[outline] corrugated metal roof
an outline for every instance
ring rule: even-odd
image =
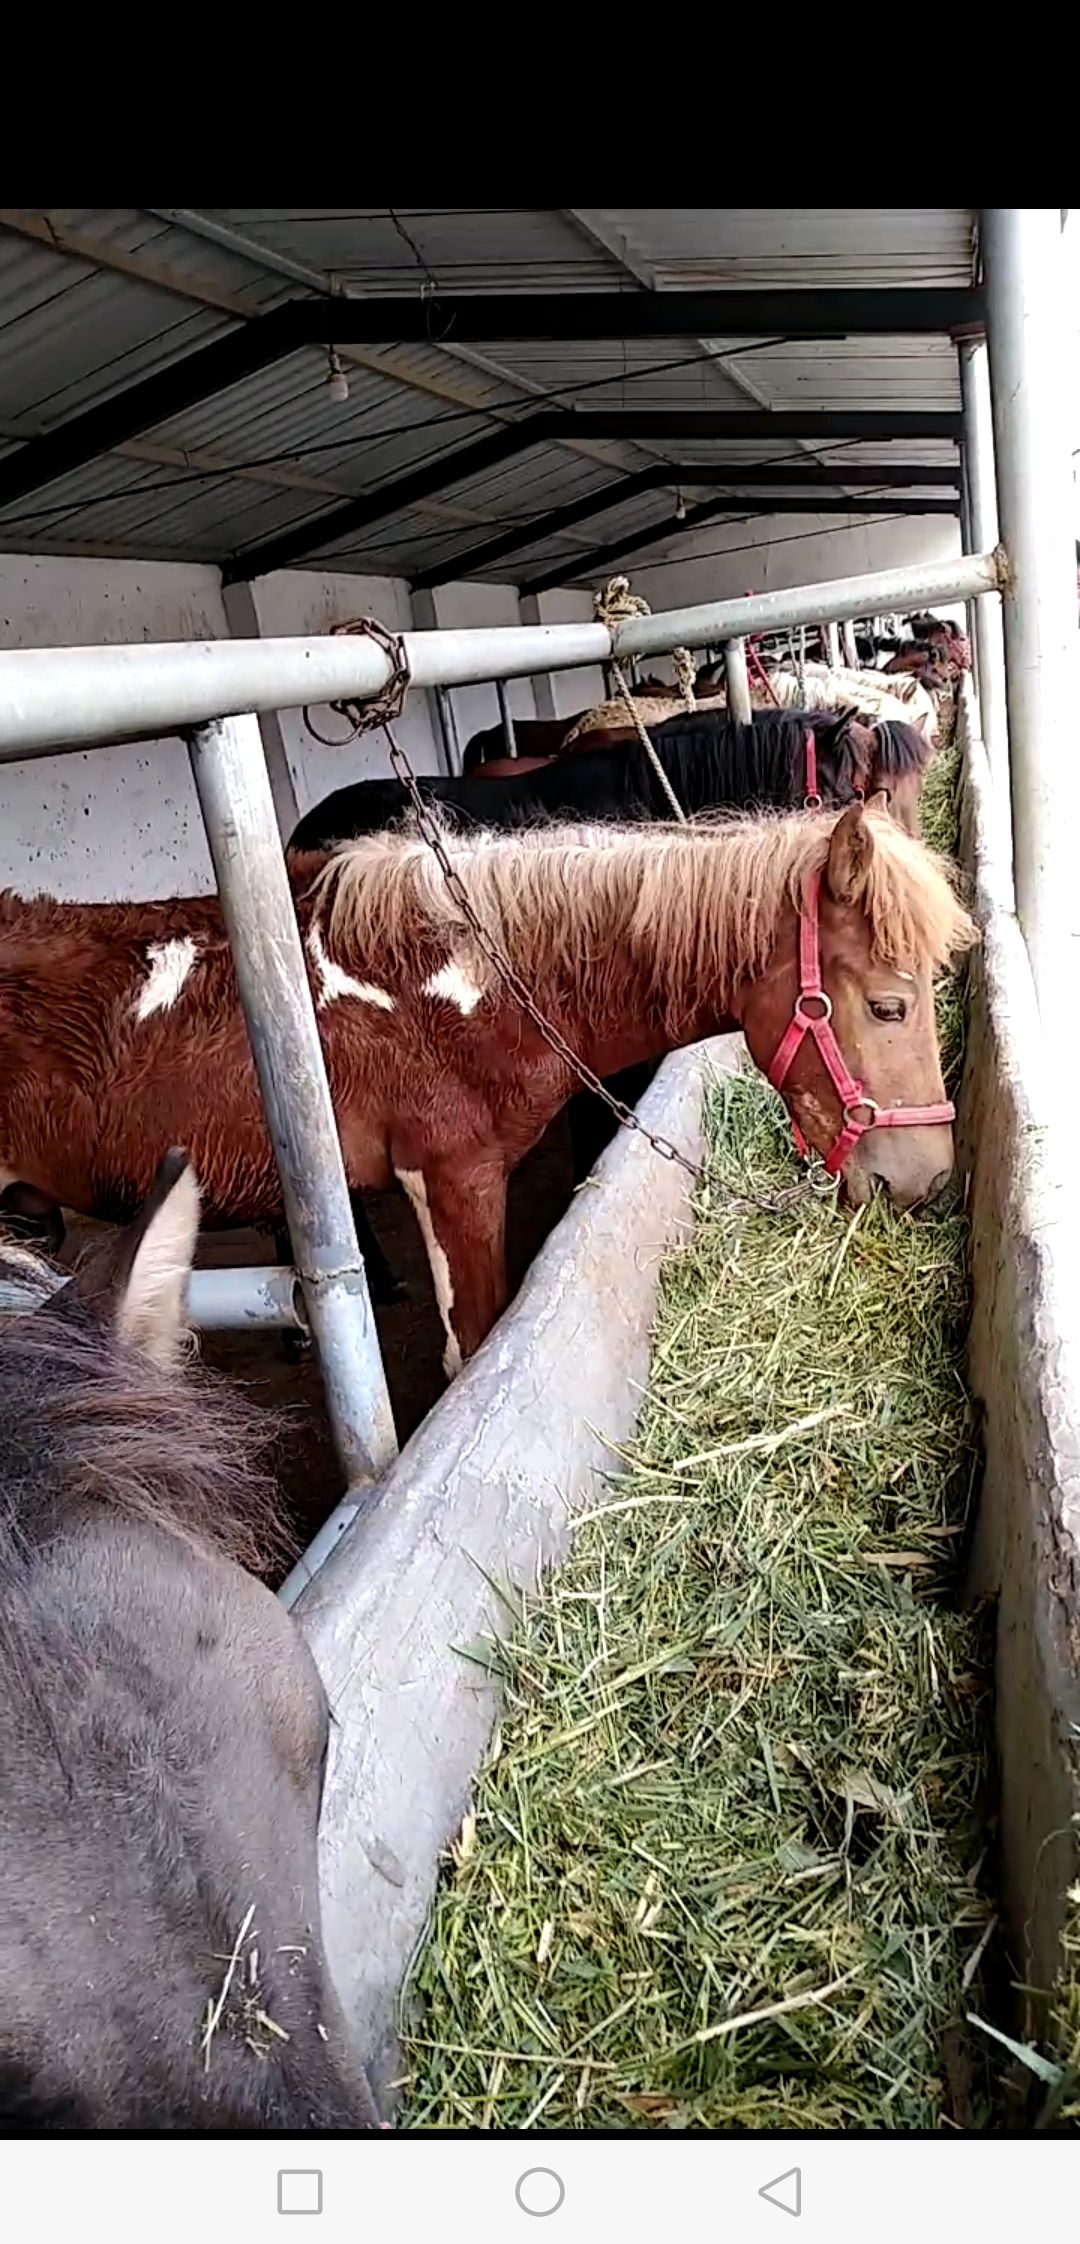
[[[468,481],[456,475],[453,455],[539,402],[586,410],[880,407],[958,409],[956,357],[947,337],[704,343],[691,335],[671,343],[493,343],[482,351],[430,344],[343,351],[350,396],[340,405],[329,399],[325,352],[301,350],[0,510],[0,539],[10,550],[92,552],[224,562],[296,526],[312,536],[305,559],[371,570],[432,568],[504,527],[527,524],[645,464],[746,464],[821,456],[858,470],[859,454],[850,444],[610,440],[549,443]],[[384,292],[629,288],[967,285],[972,275],[971,211],[843,211],[213,210],[193,215],[238,237],[208,241],[170,214],[75,209],[0,213],[0,462],[19,439],[52,429],[304,291],[302,277],[259,266],[266,251],[332,285]],[[651,492],[549,539],[543,533],[494,574],[526,573],[663,517],[668,498]],[[445,454],[445,487],[382,521],[318,543],[321,516]],[[866,447],[874,459],[954,461],[951,446],[923,441]]]

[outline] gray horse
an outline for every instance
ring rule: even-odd
[[[42,1307],[0,1322],[0,2133],[107,2130],[352,2130],[379,2125],[367,2082],[352,2055],[322,1949],[315,1845],[329,1734],[327,1702],[315,1666],[291,1618],[247,1566],[264,1566],[282,1542],[272,1488],[252,1464],[266,1427],[231,1395],[183,1366],[183,1298],[198,1226],[198,1186],[184,1155],[168,1155],[142,1213]]]

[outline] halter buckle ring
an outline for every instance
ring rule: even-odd
[[[794,1019],[803,1026],[808,1028],[831,1020],[833,1008],[831,998],[824,990],[800,992],[794,1005]],[[807,1003],[822,1007],[820,1012],[810,1013],[806,1011]]]
[[[859,1098],[843,1108],[843,1121],[845,1128],[856,1126],[864,1130],[873,1128],[880,1109],[878,1102],[866,1095]],[[867,1123],[857,1123],[856,1119],[861,1111],[868,1111],[871,1118]]]

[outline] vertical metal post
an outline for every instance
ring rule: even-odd
[[[745,641],[741,637],[727,642],[724,649],[728,715],[737,722],[747,724],[751,723],[752,713],[748,677]]]
[[[855,626],[854,621],[844,621],[840,628],[841,642],[844,664],[848,668],[853,670],[859,668],[859,662]]]
[[[999,541],[993,424],[988,357],[984,338],[962,340],[959,350],[964,426],[963,456],[968,517],[965,551],[991,551]],[[982,735],[994,777],[1004,790],[1008,783],[1008,747],[1002,607],[992,596],[971,602],[974,618],[973,646]]]
[[[1072,354],[1060,311],[1067,286],[1058,211],[1048,209],[983,210],[982,221],[998,513],[1009,566],[1003,608],[1016,907],[1029,951],[1040,1010],[1047,1026],[1072,1016],[1080,954],[1080,890],[1072,860],[1080,827],[1080,760],[1072,753],[1069,729],[1078,689],[1076,577],[1072,518],[1073,490],[1066,398]]]
[[[434,690],[436,711],[448,775],[459,776],[462,770],[462,752],[457,728],[456,715],[451,695],[447,688],[438,685]]]
[[[828,622],[823,627],[827,663],[830,669],[835,670],[841,667],[839,629],[835,622]]]
[[[283,1202],[309,1325],[316,1345],[336,1447],[349,1484],[382,1474],[397,1453],[397,1442],[371,1305],[355,1231],[335,1118],[257,720],[250,715],[207,724],[189,734],[190,756],[269,1131],[279,1171]]]
[[[518,753],[514,721],[509,702],[506,680],[497,680],[496,687],[507,758],[516,758]]]

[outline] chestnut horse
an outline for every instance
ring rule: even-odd
[[[328,1703],[311,1655],[289,1614],[245,1566],[264,1564],[282,1541],[271,1490],[255,1468],[267,1425],[223,1386],[182,1368],[182,1302],[198,1225],[198,1187],[184,1155],[170,1155],[134,1227],[113,1238],[40,1308],[50,1273],[20,1248],[0,1253],[0,1273],[27,1292],[28,1309],[0,1322],[0,2133],[356,2129],[380,2124],[322,1956],[316,1840],[328,1739]]]
[[[686,812],[797,807],[812,790],[827,804],[843,804],[888,786],[893,811],[914,833],[918,827],[918,803],[929,750],[919,731],[904,724],[862,724],[849,712],[762,712],[745,729],[712,708],[670,720],[650,735],[661,765]],[[425,799],[463,822],[517,829],[551,819],[667,819],[671,807],[637,736],[619,745],[606,733],[597,735],[593,752],[583,740],[571,752],[539,764],[526,757],[481,765],[469,778],[421,777],[418,784]],[[308,811],[291,836],[289,850],[323,849],[394,824],[409,809],[409,798],[399,780],[389,778],[357,782],[338,790]],[[575,1184],[583,1181],[615,1131],[611,1109],[585,1090],[570,1100],[569,1123]],[[354,1219],[374,1301],[393,1300],[396,1281],[361,1201],[354,1199]],[[646,1066],[614,1078],[609,1088],[626,1103],[637,1104],[653,1074]],[[279,1238],[277,1252],[288,1261],[289,1242]],[[813,739],[813,769],[808,760],[808,734]]]
[[[939,1189],[952,1170],[952,1134],[946,1120],[909,1128],[869,1126],[866,1114],[933,1107],[943,1099],[930,974],[975,933],[939,864],[877,806],[715,825],[558,828],[446,838],[471,906],[575,1052],[606,1076],[722,1030],[741,1026],[756,1063],[767,1069],[789,1035],[799,986],[799,903],[815,893],[823,984],[846,1066],[861,1079],[859,1137],[843,1164],[848,1194],[862,1200],[878,1177],[905,1206]],[[575,1090],[575,1076],[509,994],[484,957],[427,844],[412,834],[374,835],[327,858],[294,859],[291,868],[350,1188],[403,1186],[424,1236],[446,1334],[448,1373],[478,1346],[507,1301],[504,1237],[507,1177]],[[280,1191],[217,899],[92,906],[0,897],[0,1168],[58,1202],[90,1215],[121,1217],[146,1189],[164,1141],[185,1142],[200,1169],[209,1221],[264,1227],[281,1219]],[[802,1038],[782,1093],[809,1146],[835,1152],[845,1103],[813,1036]]]

